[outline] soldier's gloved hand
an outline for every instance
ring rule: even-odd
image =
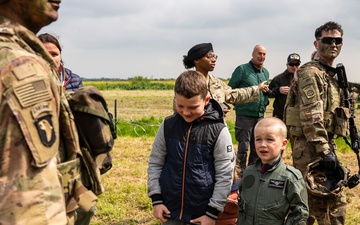
[[[331,151],[327,150],[328,151],[324,151],[321,155],[325,169],[328,170],[332,171],[336,169],[338,165],[338,160],[335,154]]]

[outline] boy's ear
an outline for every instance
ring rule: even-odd
[[[206,106],[209,102],[211,97],[208,95],[205,97],[205,104]]]
[[[287,139],[284,139],[282,145],[283,143],[282,150],[285,150],[287,145],[288,141]]]

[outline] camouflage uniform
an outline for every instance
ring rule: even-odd
[[[41,45],[34,34],[23,27],[13,23],[0,15],[0,138],[0,224],[9,225],[20,224],[24,225],[67,224],[64,198],[58,176],[55,156],[58,151],[60,134],[58,119],[60,115],[60,97],[58,85],[53,81],[51,76],[52,72],[46,62],[37,54],[37,50]]]
[[[60,80],[55,70],[51,69],[56,67],[52,58],[35,35],[23,27],[3,17],[0,17],[1,26],[0,31],[0,60],[0,90],[2,94],[0,98],[0,157],[1,161],[0,168],[0,187],[4,189],[0,191],[0,224],[74,224],[75,216],[75,211],[79,206],[85,211],[90,210],[98,198],[83,185],[82,168],[82,156],[73,115],[60,84]]]
[[[305,64],[298,69],[294,77],[285,107],[285,121],[289,131],[289,135],[292,148],[293,166],[300,170],[305,178],[306,166],[320,157],[321,152],[328,150],[336,152],[335,138],[338,136],[346,136],[348,129],[348,113],[347,109],[342,107],[343,94],[338,85],[335,72],[329,69],[328,70],[317,61],[313,61]],[[313,224],[316,219],[319,225],[330,224],[335,225],[344,224],[346,212],[345,213],[346,201],[345,196],[342,192],[335,198],[319,197],[309,194],[309,198],[310,216],[307,224]]]

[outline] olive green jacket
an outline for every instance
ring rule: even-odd
[[[294,224],[299,225],[305,225],[309,214],[307,191],[305,185],[301,172],[293,167],[286,165],[281,161],[263,174],[261,172],[261,162],[259,158],[255,163],[247,167],[243,173],[240,186],[239,214],[237,224],[244,225],[269,225],[284,225],[282,224],[290,225]]]

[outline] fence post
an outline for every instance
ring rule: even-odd
[[[115,123],[117,123],[117,99],[114,99],[114,113]]]

